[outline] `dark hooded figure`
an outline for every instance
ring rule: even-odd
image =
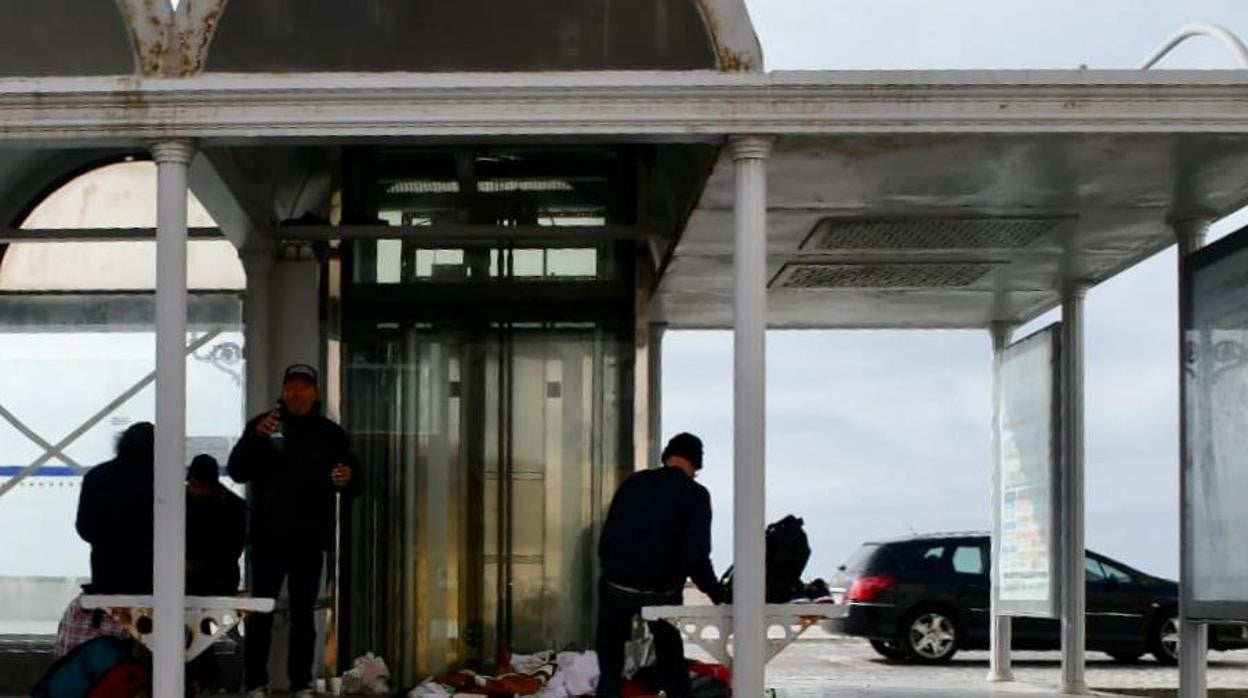
[[[312,689],[312,670],[316,639],[314,609],[323,572],[324,555],[333,545],[336,526],[336,493],[353,494],[361,484],[356,458],[345,430],[321,413],[316,369],[299,363],[286,369],[279,408],[251,419],[229,457],[228,472],[236,482],[250,484],[251,593],[257,597],[276,598],[285,579],[289,593],[290,635],[287,671],[291,689],[298,695]],[[270,614],[252,614],[246,619],[245,680],[248,696],[264,695],[268,684],[267,666],[273,621]]]
[[[186,488],[186,594],[197,596],[233,596],[237,594],[240,580],[239,562],[245,543],[246,506],[243,500],[221,484],[219,480],[220,464],[211,455],[200,454],[193,459],[187,471]],[[186,674],[188,685],[187,695],[197,695],[220,674],[214,648],[210,647],[188,664]]]
[[[201,454],[193,459],[187,474],[186,520],[187,532],[186,556],[187,564],[186,594],[201,596],[232,596],[237,593],[240,581],[239,562],[244,546],[246,509],[244,501],[219,482],[219,463],[211,455]]]
[[[76,520],[76,531],[90,546],[91,583],[84,588],[92,594],[152,594],[153,533],[154,424],[142,421],[127,428],[118,439],[115,458],[90,469],[83,478]]]

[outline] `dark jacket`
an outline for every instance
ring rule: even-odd
[[[248,422],[241,438],[233,448],[228,461],[228,472],[233,481],[250,484],[250,520],[249,539],[253,546],[312,546],[326,551],[332,547],[336,522],[334,494],[337,490],[348,496],[359,490],[362,474],[348,436],[342,428],[316,411],[300,418],[283,411],[281,415],[283,436],[281,449],[273,447],[273,439],[256,434],[255,427],[268,413],[257,416]],[[332,485],[330,473],[339,463],[351,469],[352,477],[348,487],[339,490]]]
[[[91,583],[84,588],[96,594],[150,594],[152,589],[153,545],[153,467],[150,458],[128,458],[118,457],[90,469],[83,478],[76,519],[76,531],[90,546]]]
[[[675,467],[664,467],[632,474],[618,489],[613,499],[599,543],[599,555],[605,579],[618,585],[650,592],[678,592],[688,577],[717,604],[722,594],[710,560],[711,542],[711,505],[708,491]]]
[[[202,596],[229,596],[237,593],[240,580],[239,562],[245,543],[246,505],[242,499],[218,483],[210,496],[198,499],[187,494],[186,503],[187,542],[186,547],[187,573],[186,594]]]

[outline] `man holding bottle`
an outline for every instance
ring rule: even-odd
[[[351,494],[359,489],[360,477],[358,463],[345,430],[322,414],[316,369],[305,364],[294,364],[285,370],[281,397],[275,409],[251,419],[229,457],[228,472],[233,480],[250,485],[251,593],[256,597],[277,598],[284,580],[287,584],[291,622],[287,673],[295,695],[311,695],[313,658],[316,644],[314,610],[323,572],[325,552],[333,546],[336,523],[336,493]],[[273,621],[270,614],[253,614],[246,619],[245,680],[248,696],[266,696],[268,680],[267,667]]]

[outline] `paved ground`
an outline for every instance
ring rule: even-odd
[[[776,698],[901,698],[907,696],[942,698],[1010,696],[1055,696],[1060,670],[1057,653],[1018,653],[1015,665],[1018,684],[993,686],[985,681],[988,663],[986,652],[961,653],[952,664],[940,667],[927,667],[888,663],[878,657],[865,642],[822,635],[793,644],[768,665],[767,686],[775,690]],[[1177,670],[1161,667],[1150,661],[1124,666],[1113,663],[1105,655],[1089,653],[1088,678],[1091,687],[1114,694],[1136,694],[1145,689],[1172,689],[1178,686]],[[1211,689],[1241,689],[1243,693],[1211,691],[1211,696],[1248,696],[1248,652],[1210,653],[1209,674]],[[689,653],[696,657],[699,652],[690,646]],[[1158,692],[1149,695],[1174,695]]]
[[[767,686],[776,689],[779,698],[817,696],[870,696],[876,698],[911,695],[930,696],[979,696],[1031,694],[1036,695],[1056,695],[1055,689],[1060,677],[1060,663],[1057,653],[1018,653],[1014,670],[1020,685],[995,687],[985,682],[989,657],[983,652],[962,653],[949,666],[927,667],[888,663],[878,657],[864,641],[822,638],[793,644],[768,665]],[[1146,659],[1135,665],[1117,665],[1100,653],[1089,653],[1087,676],[1091,687],[1108,691],[1177,688],[1177,669],[1162,667]],[[1209,687],[1248,689],[1248,652],[1210,653]]]

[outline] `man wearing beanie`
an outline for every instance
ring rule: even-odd
[[[305,364],[294,364],[285,370],[281,399],[275,409],[250,420],[229,458],[228,472],[235,481],[250,484],[251,595],[276,599],[285,580],[289,595],[290,630],[287,674],[295,696],[312,696],[312,673],[316,639],[314,611],[323,573],[325,553],[332,548],[336,529],[336,493],[351,494],[358,490],[361,480],[357,461],[345,430],[321,413],[317,370]],[[267,666],[272,634],[272,614],[252,614],[245,620],[245,681],[248,698],[267,695]]]
[[[200,454],[194,458],[187,472],[187,502],[186,506],[187,536],[186,550],[187,570],[186,594],[200,596],[231,596],[237,594],[240,580],[239,561],[244,549],[246,512],[244,500],[219,483],[219,462],[210,455]]]
[[[717,605],[724,596],[711,564],[711,510],[709,492],[693,480],[703,461],[703,443],[695,436],[684,432],[671,439],[661,456],[663,467],[633,474],[617,490],[599,541],[599,555],[602,566],[596,648],[601,671],[597,695],[608,698],[619,697],[625,645],[630,638],[633,619],[644,606],[682,604],[685,579],[689,579]],[[670,698],[686,698],[692,694],[679,631],[665,622],[649,622],[656,654],[656,670],[663,689]]]
[[[244,549],[246,508],[244,501],[219,482],[219,462],[210,455],[200,454],[193,459],[187,472],[186,489],[186,594],[194,596],[233,596],[238,593],[240,578],[239,561]],[[211,647],[186,666],[187,695],[199,695],[207,684],[218,678],[219,672],[215,652]]]

